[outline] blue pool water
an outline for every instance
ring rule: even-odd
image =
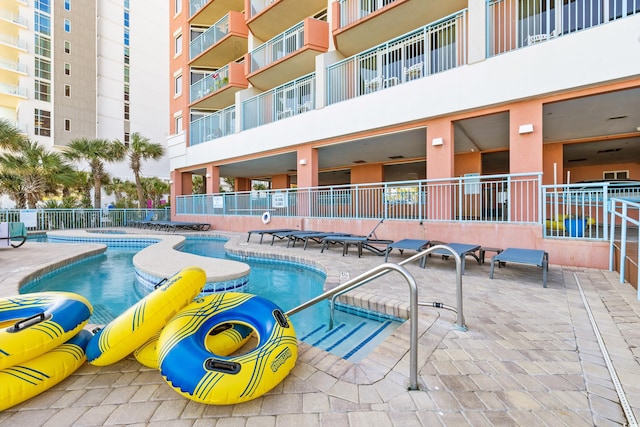
[[[142,298],[147,293],[136,285],[135,275],[132,258],[142,247],[109,247],[105,253],[77,263],[48,274],[21,287],[21,293],[51,290],[75,292],[86,297],[94,307],[94,312],[91,323],[106,324]],[[329,315],[328,302],[323,302],[294,315],[291,319],[300,340],[333,353],[356,363],[399,326],[399,322],[367,313],[354,314],[343,311],[336,311],[335,328],[328,330]],[[323,273],[290,263],[255,259],[247,261],[251,268],[247,292],[263,296],[277,304],[285,312],[321,293],[325,277]],[[204,256],[233,259],[226,255],[222,240],[204,239],[187,239],[182,251]]]

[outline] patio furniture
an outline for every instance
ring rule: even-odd
[[[252,234],[256,234],[260,235],[260,244],[262,244],[263,238],[265,234],[270,235],[274,233],[293,232],[297,230],[291,229],[261,229],[259,230],[249,230],[248,233],[247,241],[248,243]]]
[[[363,249],[366,249],[379,256],[386,255],[388,251],[388,246],[394,242],[391,240],[375,239],[371,239],[368,237],[363,236],[341,235],[333,235],[322,239],[323,247],[322,245],[321,254],[331,244],[341,244],[343,248],[343,256],[347,255],[349,246],[353,245],[357,247],[358,257],[361,257],[363,253]],[[377,246],[385,246],[382,248]]]
[[[466,256],[471,256],[481,265],[480,257],[475,253],[480,251],[481,246],[473,244],[453,243],[443,243],[443,245],[447,246],[461,258],[461,271],[463,275],[465,271]],[[452,253],[442,248],[433,251],[431,254],[438,254],[442,255],[443,259],[447,259]],[[436,244],[432,242],[432,247]]]
[[[154,211],[149,211],[151,212],[148,212],[143,220],[133,220],[129,221],[127,225],[136,228],[142,228],[146,226],[146,224],[150,223],[151,222],[154,215]]]
[[[2,222],[0,225],[0,247],[10,247],[17,248],[21,246],[26,242],[28,235],[25,225],[21,222]],[[20,240],[20,242],[16,244],[11,241]]]
[[[403,71],[405,76],[405,80],[408,81],[418,78],[422,77],[422,70],[423,64],[422,62],[418,62],[408,67],[403,67]]]
[[[287,248],[291,242],[293,248],[295,245],[296,241],[300,241],[304,242],[303,249],[306,250],[309,241],[313,241],[320,244],[323,243],[322,239],[333,236],[347,236],[352,235],[348,233],[320,232],[297,232],[289,234],[289,240]]]
[[[383,84],[384,77],[382,76],[378,76],[366,81],[365,82],[365,93],[375,92],[376,91],[381,89]]]
[[[485,262],[485,253],[488,252],[495,252],[496,254],[500,254],[503,250],[502,248],[490,247],[486,247],[482,246],[480,249],[479,254],[480,259],[482,264],[486,263]]]
[[[430,246],[430,240],[412,239],[402,239],[389,245],[388,250],[385,256],[385,262],[387,262],[389,253],[394,249],[398,249],[401,255],[405,250],[412,250],[418,252],[420,252],[426,249]],[[426,260],[426,256],[421,258],[420,266],[424,268]]]
[[[532,265],[543,268],[543,288],[547,287],[548,258],[548,254],[545,250],[540,250],[516,248],[508,248],[500,253],[492,257],[490,271],[490,279],[493,279],[495,261],[499,263],[499,267],[505,263],[510,262],[527,265]]]

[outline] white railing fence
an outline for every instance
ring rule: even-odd
[[[190,146],[192,146],[231,134],[235,132],[235,104],[222,110],[197,118],[190,123]]]
[[[637,298],[640,300],[640,269],[638,268],[640,249],[640,236],[638,236],[638,230],[640,227],[640,203],[614,197],[610,200],[611,225],[610,250],[609,271],[615,271],[615,241],[618,237],[615,231],[615,224],[620,222],[620,231],[619,235],[620,247],[619,268],[620,266],[620,283],[624,283],[628,275],[630,284],[635,280],[635,286],[639,289]],[[627,257],[629,245],[634,243],[633,237],[628,234],[630,228],[635,230],[636,258],[631,262],[635,262],[636,275],[635,279],[630,277],[633,272],[627,272]]]
[[[103,228],[127,226],[130,222],[144,220],[148,213],[153,212],[153,220],[164,221],[170,220],[170,209],[133,209],[105,208],[103,209],[0,209],[0,222],[23,222],[29,231],[39,231],[69,229]]]

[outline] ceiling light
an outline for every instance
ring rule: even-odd
[[[352,162],[355,164],[359,164],[366,163],[366,161],[364,160],[357,160]]]
[[[607,120],[616,120],[623,119],[629,117],[626,115],[622,115],[620,116],[616,116],[608,118]]]

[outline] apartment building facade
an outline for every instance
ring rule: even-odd
[[[104,2],[100,1],[5,0],[0,6],[0,117],[11,122],[31,139],[48,148],[57,149],[79,138],[119,140],[127,142],[132,132],[139,132],[153,141],[164,145],[168,134],[166,119],[169,103],[168,98],[166,59],[168,48],[164,42],[167,31],[168,1],[155,2],[152,11],[145,7],[144,3],[126,0]],[[168,157],[145,165],[143,174],[168,178]],[[108,165],[110,173],[123,179],[133,179],[128,165]]]
[[[220,177],[233,178],[236,192],[251,192],[253,181],[270,182],[270,190],[304,189],[345,185],[380,185],[417,180],[478,179],[495,175],[539,177],[540,186],[614,177],[640,180],[640,58],[637,54],[640,34],[640,0],[335,0],[173,0],[170,13],[170,77],[171,93],[169,149],[174,215],[186,218],[204,214],[216,228],[240,231],[260,227],[260,213],[220,215],[215,211],[180,207],[194,204],[193,175],[201,176],[208,194],[217,194]],[[469,213],[461,212],[455,221],[406,219],[386,222],[384,232],[391,238],[422,236],[441,241],[459,241],[461,235],[486,245],[535,247],[550,250],[552,262],[604,266],[607,242],[594,242],[587,246],[574,241],[544,239],[539,217],[520,224],[490,220],[470,223],[460,220]],[[325,229],[337,219],[332,216],[313,217],[302,214],[277,217],[278,226]],[[371,229],[366,221],[348,221],[338,226],[356,233]],[[522,196],[498,190],[493,196],[504,199]]]

